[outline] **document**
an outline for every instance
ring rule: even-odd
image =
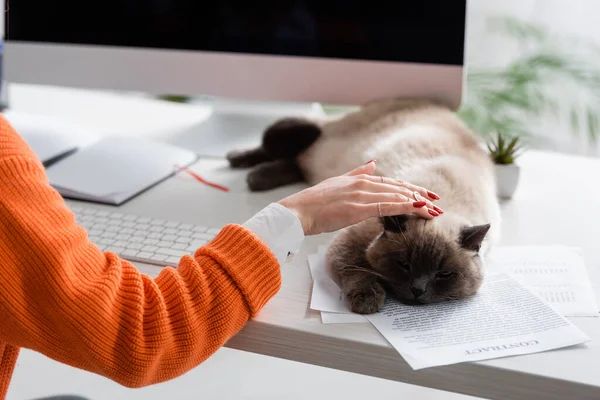
[[[516,246],[494,248],[485,263],[488,270],[508,273],[539,296],[565,316],[575,317],[588,316],[600,316],[596,299],[580,249],[558,246]]]
[[[321,320],[323,324],[330,324],[353,323],[369,323],[369,320],[363,315],[352,313],[335,313],[331,312],[321,311]]]
[[[375,314],[366,317],[374,326],[405,359],[413,369],[417,369],[539,352],[585,343],[591,339],[536,295],[527,289],[520,283],[506,274],[487,275],[485,282],[477,295],[463,300],[420,306],[408,306],[391,299],[387,299],[383,309]]]
[[[310,269],[313,280],[313,287],[310,308],[314,310],[336,313],[350,313],[342,298],[340,289],[338,285],[328,273],[326,266],[326,258],[323,252],[317,254],[308,256]]]

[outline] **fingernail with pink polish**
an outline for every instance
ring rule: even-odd
[[[376,160],[371,160],[369,161],[365,164],[365,165],[369,164],[373,162],[376,162]]]

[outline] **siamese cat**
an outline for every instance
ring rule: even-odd
[[[370,219],[338,232],[328,250],[328,265],[337,279],[349,309],[355,313],[370,314],[380,310],[387,295],[406,304],[425,304],[465,298],[476,293],[484,279],[482,259],[490,245],[498,239],[500,232],[500,211],[496,190],[493,162],[474,133],[469,130],[448,107],[431,100],[398,98],[373,101],[337,117],[320,119],[286,118],[277,121],[267,128],[260,147],[228,153],[229,164],[235,168],[253,168],[246,177],[249,188],[254,191],[262,191],[301,181],[314,185],[328,178],[343,174],[370,160],[377,160],[377,175],[404,181],[427,188],[442,197],[434,203],[444,210],[444,214],[430,221],[412,214]]]

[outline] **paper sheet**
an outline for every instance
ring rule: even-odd
[[[313,278],[313,287],[310,308],[314,310],[335,313],[350,313],[342,299],[340,289],[336,283],[327,272],[326,265],[326,259],[324,253],[313,255],[309,255],[309,263],[311,274]]]
[[[538,297],[518,282],[505,274],[495,274],[488,277],[477,295],[468,299],[423,306],[406,306],[389,298],[380,313],[368,315],[368,319],[381,333],[404,357],[414,370],[415,369],[539,352],[580,344],[590,340],[587,336]]]
[[[321,311],[321,320],[323,324],[329,324],[352,323],[369,323],[369,320],[364,316],[359,314],[351,313],[335,313],[331,312]]]
[[[556,246],[518,246],[514,247],[499,247],[494,249],[486,262],[488,270],[507,272],[534,292],[565,316],[600,316],[594,292],[588,274],[581,251],[575,248]]]

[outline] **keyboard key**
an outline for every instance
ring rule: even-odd
[[[175,222],[167,222],[164,226],[167,228],[174,228],[178,227],[179,223]]]
[[[142,243],[146,245],[154,245],[158,244],[159,240],[155,239],[144,239]]]
[[[142,224],[138,223],[137,225],[136,223],[135,229],[138,230],[146,231],[149,230],[150,226],[151,225],[146,224]]]
[[[156,252],[156,253],[170,255],[170,256],[181,257],[186,254],[188,254],[185,252],[180,250],[176,250],[167,248],[159,248]]]
[[[189,245],[185,250],[191,253],[195,253],[196,250],[202,246],[190,245]]]
[[[177,240],[177,236],[171,235],[166,235],[161,238],[165,241],[175,242]]]
[[[154,232],[152,232],[147,235],[148,238],[157,239],[163,238],[161,237],[164,236],[160,233]]]
[[[166,228],[168,229],[164,229],[163,232],[166,235],[173,235],[177,234],[178,231],[176,229],[172,228]]]
[[[137,250],[141,250],[144,246],[144,244],[140,243],[128,243],[126,246],[127,248]]]
[[[168,256],[160,254],[154,254],[151,258],[151,260],[156,261],[165,261],[168,257]]]
[[[155,253],[157,249],[158,251],[158,247],[150,245],[146,245],[141,249],[142,251],[151,252]]]
[[[193,229],[193,225],[191,224],[183,224],[179,226],[178,229],[183,230],[189,230]]]
[[[132,222],[130,221],[135,221],[138,217],[135,215],[127,215],[122,219],[125,221]]]
[[[189,246],[186,244],[181,243],[177,243],[170,247],[177,250],[187,250],[185,249]]]
[[[195,232],[204,232],[210,228],[203,226],[195,226],[192,230]]]
[[[115,246],[122,247],[126,247],[128,245],[128,241],[118,240],[112,244]]]
[[[188,246],[195,247],[196,249],[206,244],[207,242],[208,241],[200,240],[195,240],[188,244],[190,245]]]
[[[197,233],[192,236],[194,239],[207,240],[205,241],[212,240],[215,236],[216,235],[206,233]]]
[[[150,224],[156,226],[160,226],[164,225],[167,221],[159,219],[155,220],[151,220],[150,223]]]
[[[109,246],[103,251],[109,251],[114,253],[119,254],[125,250],[124,248],[120,247],[113,246]]]
[[[176,243],[183,243],[187,244],[190,243],[191,239],[192,238],[186,237],[180,237],[175,240]]]
[[[137,225],[133,222],[125,222],[120,225],[126,228],[133,228]]]
[[[146,237],[149,232],[144,230],[136,230],[133,235],[135,236]]]
[[[165,248],[169,248],[173,246],[174,246],[175,242],[161,241],[160,242],[156,244],[156,246]]]
[[[175,257],[169,257],[163,261],[165,261],[165,263],[175,265],[173,266],[177,266],[179,263],[181,258]]]
[[[130,242],[141,243],[146,239],[143,237],[138,236],[134,236],[129,239]]]
[[[191,237],[193,233],[192,231],[188,231],[182,230],[184,231],[180,231],[179,234],[180,237]]]
[[[138,253],[139,251],[135,249],[126,249],[120,253],[123,258],[130,256],[128,257],[135,257]]]
[[[160,226],[150,226],[152,227],[148,230],[151,232],[155,232],[162,233],[164,231],[164,227]]]
[[[221,229],[212,228],[214,229],[209,229],[208,228],[207,233],[216,235],[220,233],[221,231]]]
[[[144,251],[140,252],[136,255],[137,258],[146,259],[150,259],[154,254],[155,253],[147,252],[142,252]]]

